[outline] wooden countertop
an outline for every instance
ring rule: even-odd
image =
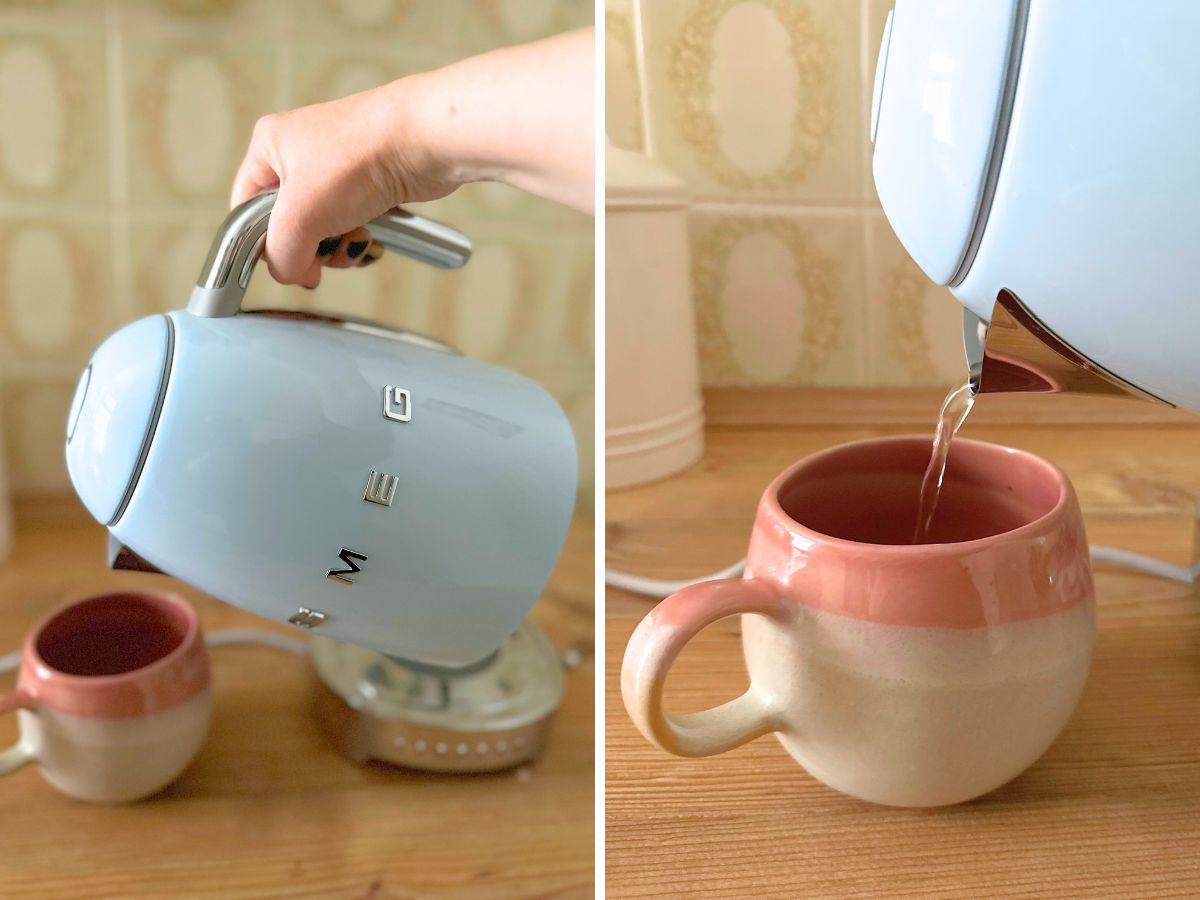
[[[837,794],[810,778],[769,736],[716,758],[680,760],[650,746],[633,729],[619,699],[619,667],[627,638],[651,601],[618,590],[607,591],[606,668],[606,877],[609,897],[804,897],[1197,897],[1200,890],[1200,599],[1192,587],[1105,565],[1097,566],[1098,633],[1093,666],[1083,700],[1060,739],[1030,771],[986,798],[959,807],[921,811],[878,807]],[[930,431],[930,423],[880,416],[878,405],[868,421],[896,420],[885,428],[869,427],[835,410],[830,424],[769,428],[743,424],[708,429],[706,458],[693,470],[668,480],[607,495],[607,566],[659,578],[699,577],[743,556],[757,499],[770,478],[791,462],[821,447],[875,434]],[[1174,420],[1122,425],[1119,403],[1110,419],[1097,425],[1085,414],[1024,428],[1012,414],[989,415],[982,400],[962,433],[1035,451],[1059,463],[1074,480],[1084,508],[1090,540],[1190,564],[1194,558],[1196,497],[1200,491],[1200,427]],[[710,707],[743,691],[746,685],[736,621],[710,627],[684,652],[668,685],[668,703],[680,710]]]
[[[594,757],[593,528],[581,517],[573,523],[564,556],[532,616],[559,649],[579,649],[583,662],[567,674],[566,696],[553,724],[546,755],[523,772],[441,777],[381,766],[358,767],[329,749],[310,712],[311,687],[307,661],[263,647],[214,647],[215,714],[209,739],[193,764],[175,784],[154,798],[124,807],[97,807],[60,796],[31,765],[0,781],[0,897],[134,898],[139,897],[319,898],[502,897],[517,896],[592,897],[594,892]],[[109,571],[105,566],[103,532],[74,503],[53,499],[20,504],[16,553],[0,567],[0,654],[19,646],[27,629],[44,613],[69,599],[122,587],[148,586],[179,591],[197,605],[204,628],[277,627],[161,576]],[[16,734],[15,716],[0,717],[0,747],[11,744]]]

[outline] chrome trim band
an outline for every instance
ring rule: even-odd
[[[142,474],[157,428],[163,407],[172,369],[175,344],[175,326],[169,315],[163,315],[167,328],[167,345],[163,368],[160,376],[157,394],[151,417],[139,451],[139,455],[124,494],[116,512],[106,525],[110,528],[115,526],[125,513]]]
[[[328,325],[346,330],[410,344],[457,355],[462,354],[451,346],[435,338],[405,329],[401,329],[369,320],[318,311],[294,310],[271,308],[242,310],[240,314],[294,321]]]
[[[948,285],[956,288],[965,280],[975,260],[984,235],[992,206],[1005,152],[1017,88],[1029,13],[1030,0],[1018,0],[1015,10],[1006,69],[1006,76],[993,134],[991,150],[980,196],[970,235],[961,260]]]

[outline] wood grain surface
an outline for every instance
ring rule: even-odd
[[[676,759],[649,745],[635,732],[623,710],[619,692],[619,667],[626,640],[651,601],[618,590],[607,591],[606,700],[606,876],[609,897],[953,897],[1200,897],[1200,599],[1192,587],[1105,565],[1097,566],[1098,633],[1093,666],[1082,702],[1053,748],[1023,776],[977,802],[939,810],[905,810],[874,806],[836,793],[810,778],[769,736],[716,758]],[[607,495],[607,566],[662,579],[696,577],[723,568],[744,554],[757,498],[770,479],[791,462],[819,448],[878,433],[929,432],[931,426],[902,411],[883,416],[890,426],[709,427],[706,457],[696,468],[672,479]],[[1200,491],[1200,428],[1176,423],[1003,425],[974,415],[963,435],[1025,448],[1054,460],[1070,474],[1082,499],[1090,540],[1190,564],[1195,558],[1196,498]],[[746,686],[736,621],[712,626],[688,647],[667,684],[668,705],[680,711],[710,707],[741,692]]]
[[[195,762],[173,786],[149,800],[122,807],[93,806],[60,796],[29,766],[0,781],[0,898],[401,898],[592,897],[594,893],[594,785],[593,530],[589,521],[574,521],[565,553],[533,616],[559,649],[579,649],[583,663],[568,673],[566,696],[554,722],[546,755],[522,770],[475,776],[434,776],[377,765],[362,768],[330,750],[311,715],[312,685],[307,661],[263,647],[225,647],[212,649],[216,709],[210,736]],[[72,502],[45,498],[21,503],[16,553],[0,567],[0,653],[17,647],[36,618],[69,599],[122,587],[176,590],[195,602],[205,629],[254,626],[297,634],[207,597],[163,576],[107,571],[102,531]],[[16,738],[15,716],[0,718],[0,747]]]

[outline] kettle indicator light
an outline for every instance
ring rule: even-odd
[[[338,556],[347,567],[343,569],[330,568],[326,572],[326,578],[342,584],[353,585],[354,583],[349,576],[361,572],[360,568],[355,561],[364,562],[368,559],[367,555],[359,553],[348,548],[342,547]]]
[[[408,390],[395,387],[391,385],[387,385],[384,390],[383,414],[385,418],[395,421],[404,422],[410,421],[412,415],[411,396]]]

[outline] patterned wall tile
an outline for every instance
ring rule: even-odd
[[[80,368],[114,324],[108,226],[102,222],[65,222],[47,218],[26,217],[0,221],[0,364],[10,377],[32,370],[44,371],[48,364],[62,372]]]
[[[816,384],[845,386],[861,384],[863,371],[862,309],[863,301],[863,242],[859,219],[850,214],[796,212],[789,214],[692,213],[691,220],[691,254],[703,382],[708,385],[731,386]]]
[[[590,22],[591,5],[581,0],[428,3],[417,0],[142,0],[0,0],[0,121],[20,126],[0,131],[0,366],[6,445],[18,492],[68,489],[61,454],[63,425],[80,365],[108,333],[132,317],[183,307],[226,208],[230,183],[257,117],[272,110],[336,97],[448,62],[470,51],[525,40]],[[309,308],[367,317],[435,335],[544,382],[576,422],[583,474],[581,495],[591,495],[593,219],[497,185],[471,185],[428,211],[473,236],[478,252],[470,268],[449,275],[410,261],[388,258],[367,270],[329,271],[317,291],[276,285],[263,268],[252,281],[246,305]],[[109,92],[119,90],[121,102],[109,107]]]
[[[290,20],[289,13],[295,5],[294,0],[150,0],[109,0],[109,5],[120,12],[126,26],[130,26],[138,32],[163,28],[194,31],[200,29],[245,33],[249,31],[287,33]]]
[[[131,220],[128,228],[130,239],[132,314],[138,317],[178,309],[186,305],[219,226],[228,211],[222,206],[213,206],[190,215],[158,217],[138,215]],[[246,306],[279,306],[279,295],[283,288],[273,282],[263,265],[258,268],[246,294]]]
[[[5,455],[8,461],[10,486],[15,494],[59,493],[70,489],[63,450],[67,417],[78,376],[77,372],[68,380],[51,380],[35,382],[6,382],[3,387],[3,398],[0,407],[4,420]]]
[[[256,118],[274,109],[275,49],[264,37],[215,45],[202,37],[181,35],[131,42],[126,46],[127,138],[130,203],[136,208],[178,209],[181,204],[203,205],[227,203],[232,179],[242,159]]]
[[[452,225],[470,234],[472,229],[510,226],[515,223],[552,226],[557,234],[563,231],[579,234],[594,232],[595,219],[591,216],[500,183],[482,182],[463,186],[453,194],[439,200],[413,205],[415,211]]]
[[[91,0],[0,0],[0,31],[9,32],[30,29],[46,32],[86,31],[96,35],[107,12],[107,3]]]
[[[916,385],[925,386],[959,384],[967,375],[963,353],[962,308],[948,289],[934,284],[908,256],[881,212],[870,216],[868,307],[870,345],[868,378],[871,384],[894,386]]]
[[[59,33],[39,33],[0,29],[0,201],[41,201],[65,207],[108,203],[108,166],[106,64],[104,36],[65,29]]]
[[[297,106],[325,102],[377,87],[405,76],[437,67],[451,61],[444,53],[431,48],[401,50],[397,48],[364,48],[360,46],[303,43],[298,45],[294,68],[292,101]]]
[[[859,4],[830,0],[648,0],[641,4],[645,51],[646,93],[650,116],[648,144],[653,154],[686,179],[700,196],[786,198],[804,203],[859,203],[862,194],[859,40]]]
[[[465,52],[475,52],[527,42],[594,24],[595,14],[593,0],[456,0],[461,21],[456,49]]]
[[[345,39],[353,45],[362,45],[364,41],[389,44],[394,48],[398,42],[408,46],[444,45],[453,42],[461,14],[454,3],[431,3],[426,0],[300,0],[293,4],[296,16],[296,31],[302,38],[318,38],[324,41]]]
[[[606,6],[605,27],[605,132],[614,145],[639,152],[644,146],[641,105],[642,101],[633,9],[629,0],[609,0]]]

